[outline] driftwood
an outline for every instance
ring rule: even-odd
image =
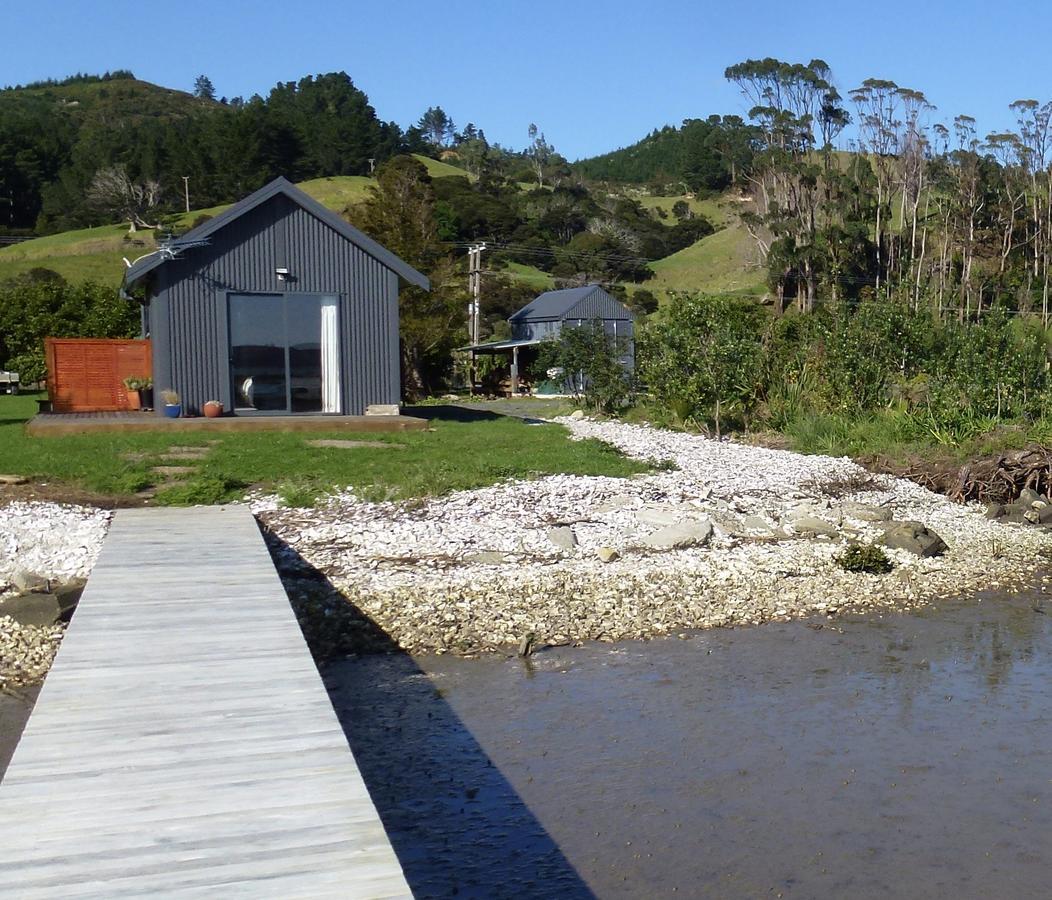
[[[959,468],[947,462],[915,459],[906,464],[883,457],[863,459],[863,464],[872,471],[908,479],[934,492],[943,494],[953,501],[1007,504],[1015,501],[1024,489],[1029,488],[1046,497],[1052,489],[1052,448],[1033,445],[1024,449],[972,461]]]
[[[1021,450],[971,462],[963,466],[958,472],[955,484],[946,493],[950,499],[960,502],[976,501],[990,503],[1010,503],[1017,499],[1022,491],[1028,488],[1046,496],[1052,487],[1052,449],[1040,446],[1032,446]]]

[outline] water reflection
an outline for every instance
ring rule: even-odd
[[[459,660],[441,656],[418,659],[451,715],[430,718],[417,681],[408,686],[399,663],[379,656],[350,662],[330,672],[343,698],[354,696],[353,717],[370,737],[371,779],[382,784],[379,803],[414,797],[403,814],[422,823],[457,804],[488,803],[469,828],[472,840],[505,842],[528,807],[532,830],[552,840],[569,865],[601,897],[715,896],[1012,897],[1046,896],[1052,819],[1050,722],[1052,718],[1052,622],[1036,610],[1041,594],[943,605],[920,614],[703,633],[690,639],[546,651],[525,667],[519,659]],[[498,881],[506,895],[561,896],[557,887],[510,859]],[[435,837],[421,824],[411,836],[422,859],[448,852],[449,831]],[[458,797],[466,772],[482,786],[474,798]],[[457,745],[466,735],[477,751],[462,769]],[[489,798],[485,772],[501,774]],[[506,817],[501,814],[502,795],[513,798]]]

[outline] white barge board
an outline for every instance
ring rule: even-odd
[[[243,507],[119,510],[0,789],[0,897],[112,898],[134,896],[411,898],[404,875],[365,785],[252,515]]]

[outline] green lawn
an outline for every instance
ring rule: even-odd
[[[434,419],[432,431],[358,435],[346,432],[290,433],[193,433],[103,434],[65,437],[27,437],[23,426],[36,410],[35,396],[24,395],[16,397],[0,396],[0,471],[103,495],[119,501],[159,480],[150,470],[161,463],[170,447],[204,446],[213,441],[208,455],[199,462],[171,461],[196,469],[179,483],[157,494],[157,503],[207,503],[236,498],[248,487],[257,485],[283,494],[290,502],[304,504],[332,489],[349,486],[371,499],[406,499],[486,486],[505,479],[560,473],[625,476],[648,470],[601,441],[570,441],[564,429],[556,425],[529,425],[510,417],[470,422]],[[366,447],[350,449],[313,448],[306,441],[320,437],[382,441],[392,449]]]

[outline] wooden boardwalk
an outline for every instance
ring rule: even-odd
[[[56,659],[0,788],[0,897],[115,897],[135,896],[408,898],[411,894],[303,638],[253,517],[242,507],[119,511]]]

